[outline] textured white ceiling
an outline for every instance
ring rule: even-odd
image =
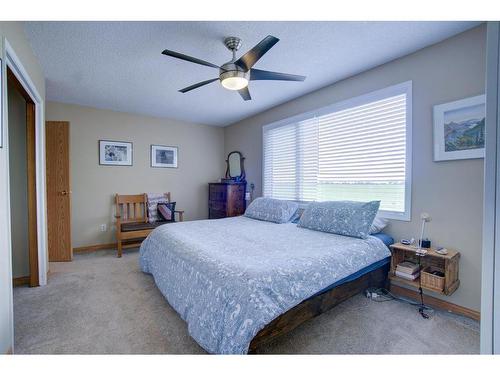
[[[24,22],[25,30],[34,50],[42,65],[46,79],[46,96],[49,100],[212,125],[225,126],[360,72],[413,52],[477,25],[477,22]],[[251,101],[244,102],[238,93],[226,90],[217,82],[185,94],[176,91],[191,84],[219,76],[216,69],[171,58],[160,54],[166,48],[190,55],[219,65],[230,60],[231,55],[223,44],[224,37],[233,35],[244,39],[238,57],[269,34],[279,37],[280,41],[256,64],[256,68],[308,76],[305,82],[255,81],[250,82]]]

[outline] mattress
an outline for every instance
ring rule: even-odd
[[[389,257],[382,259],[367,266],[336,282],[323,289],[314,295],[318,295],[323,293],[343,284],[354,280],[360,277],[377,269],[385,266],[389,264],[391,260],[390,255]],[[390,235],[383,233],[375,233],[377,234],[372,234],[372,236],[379,239],[388,247],[394,243],[394,239]]]
[[[387,246],[379,239],[371,236],[367,240],[314,231],[297,227],[296,223],[276,224],[242,217],[214,220],[203,220],[163,225],[153,231],[140,246],[140,264],[143,271],[152,274],[158,287],[169,303],[187,323],[190,335],[206,350],[211,353],[245,354],[253,337],[272,320],[313,295],[363,269],[390,256]]]
[[[385,245],[389,247],[391,245],[395,243],[394,238],[387,234],[381,232],[381,233],[372,234],[372,236],[377,238],[381,240]]]

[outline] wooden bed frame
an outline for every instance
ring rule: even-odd
[[[289,332],[301,324],[329,310],[340,303],[370,287],[386,287],[389,268],[389,263],[361,276],[353,281],[347,282],[322,293],[305,300],[295,307],[276,318],[261,330],[257,334],[251,342],[249,348],[249,354],[257,354],[260,347]]]

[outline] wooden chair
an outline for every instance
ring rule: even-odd
[[[153,229],[161,225],[165,224],[165,222],[159,222],[149,223],[147,212],[147,193],[134,195],[123,195],[115,194],[116,213],[115,216],[116,220],[117,254],[118,258],[122,256],[122,248],[127,247],[136,247],[138,242],[123,244],[124,240],[143,239],[149,235]],[[184,210],[175,210],[174,215],[178,213],[178,221],[183,221]],[[164,194],[168,202],[170,202],[170,191]]]

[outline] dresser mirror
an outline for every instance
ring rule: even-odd
[[[226,174],[226,179],[232,179],[236,181],[245,181],[244,160],[245,159],[239,151],[233,151],[228,154],[226,161],[227,165]]]

